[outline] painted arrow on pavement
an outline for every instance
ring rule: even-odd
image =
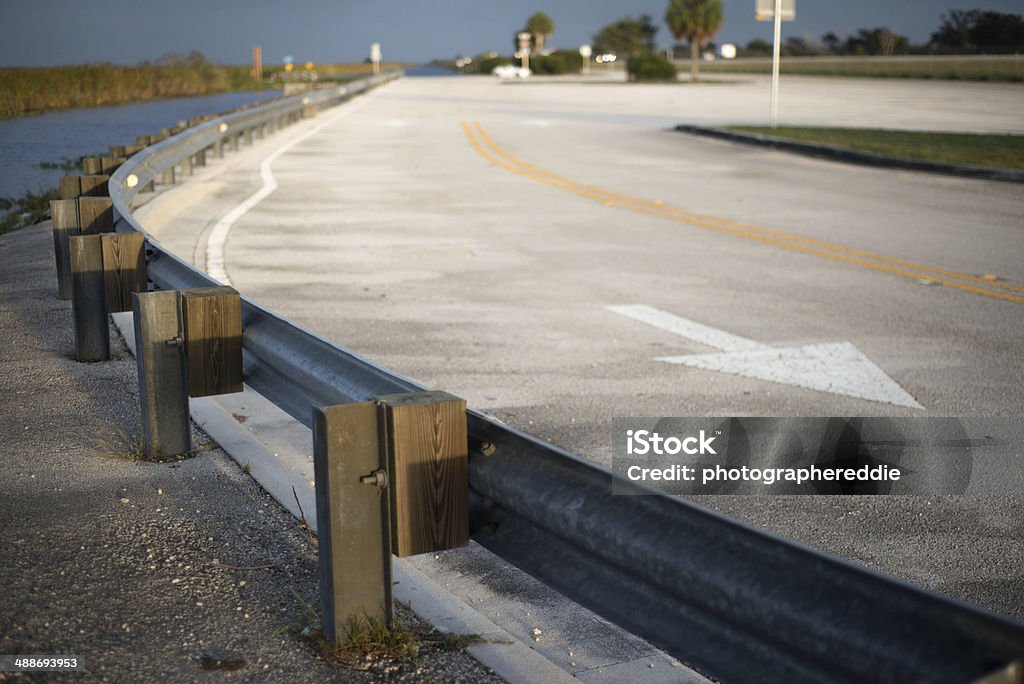
[[[607,306],[610,311],[722,351],[718,353],[657,357],[659,361],[742,376],[863,399],[919,409],[925,408],[850,342],[827,343],[781,348],[772,347],[644,305]]]

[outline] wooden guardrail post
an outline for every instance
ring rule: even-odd
[[[133,295],[133,307],[136,354],[145,454],[152,459],[191,452],[191,435],[184,352],[179,314],[178,292],[171,291],[141,292]]]
[[[245,137],[245,143],[249,146],[253,145],[254,141],[254,128],[250,127],[245,129],[244,133]]]
[[[109,176],[113,174],[121,164],[125,162],[126,158],[122,156],[101,156],[100,159],[101,172]]]
[[[382,396],[378,398],[387,454],[392,518],[392,549],[400,557],[465,546],[469,540],[468,505],[468,450],[466,402],[445,392],[433,391]]]
[[[109,197],[83,197],[78,198],[78,208],[80,232],[84,235],[112,232],[114,228],[113,204]]]
[[[145,292],[148,284],[144,249],[145,239],[143,233],[105,233],[100,235],[101,241],[106,306],[108,313],[128,311],[132,310],[132,297],[134,293]]]
[[[389,521],[389,498],[387,492],[386,458],[379,442],[378,407],[373,401],[314,409],[313,431],[322,630],[328,643],[336,643],[350,619],[365,617],[380,619],[390,626],[393,621],[392,568]]]
[[[76,359],[81,362],[104,361],[109,359],[109,333],[102,258],[102,243],[99,235],[69,236],[71,280],[71,293],[75,339]]]
[[[171,165],[161,173],[160,180],[161,183],[167,185],[173,185],[175,182],[175,169],[174,165]]]
[[[135,322],[136,353],[146,452],[148,456],[158,458],[187,453],[191,448],[188,398],[242,391],[241,316],[240,296],[233,288],[221,286],[134,294],[132,299]]]
[[[88,156],[82,158],[82,170],[85,175],[100,175],[104,173],[102,167],[100,158],[95,156]]]
[[[67,300],[71,298],[71,271],[69,237],[79,234],[78,202],[74,199],[57,199],[50,202],[58,287],[58,299]]]
[[[313,426],[322,625],[327,642],[335,643],[351,619],[367,616],[391,623],[393,616],[391,555],[405,556],[465,546],[468,542],[468,446],[465,401],[444,392],[421,392],[378,397],[375,401],[315,408]]]
[[[67,175],[60,178],[59,192],[62,199],[73,199],[83,196],[100,197],[108,195],[108,175]]]
[[[206,167],[206,149],[204,148],[197,151],[194,156],[195,160],[195,166],[202,167]]]
[[[188,368],[188,391],[190,396],[199,397],[238,392],[242,391],[242,332],[240,295],[233,288],[224,286],[180,290],[179,295],[186,357]]]
[[[230,146],[232,152],[238,152],[240,148],[240,140],[241,134],[237,132],[232,132],[229,136]]]
[[[191,155],[187,155],[180,161],[182,175],[189,176],[193,175],[193,164]]]

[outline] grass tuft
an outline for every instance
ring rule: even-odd
[[[147,459],[142,435],[129,435],[120,429],[98,435],[96,450],[101,455],[124,460],[141,461]]]

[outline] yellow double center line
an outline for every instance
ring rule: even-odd
[[[474,150],[485,159],[506,170],[561,190],[598,201],[607,206],[616,206],[666,219],[723,232],[739,237],[848,264],[893,274],[915,280],[924,280],[976,294],[1024,304],[1024,291],[1024,287],[918,263],[786,232],[773,230],[690,211],[668,205],[659,200],[652,200],[631,196],[575,181],[532,165],[517,158],[498,146],[480,124],[463,121],[462,128]]]

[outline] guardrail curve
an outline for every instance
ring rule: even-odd
[[[994,672],[1010,673],[1024,655],[1024,625],[872,572],[673,497],[611,495],[611,472],[477,411],[468,410],[472,538],[574,600],[708,674],[725,680],[770,682],[975,681]],[[314,407],[368,400],[379,395],[424,390],[423,386],[381,366],[243,297],[243,365],[245,382],[306,426],[311,426]],[[165,249],[130,213],[133,196],[163,171],[230,134],[265,124],[309,105],[332,106],[395,77],[390,74],[288,98],[205,122],[136,153],[110,177],[109,190],[117,215],[116,230],[146,233],[149,276],[155,288],[172,289],[218,285],[215,280]]]

